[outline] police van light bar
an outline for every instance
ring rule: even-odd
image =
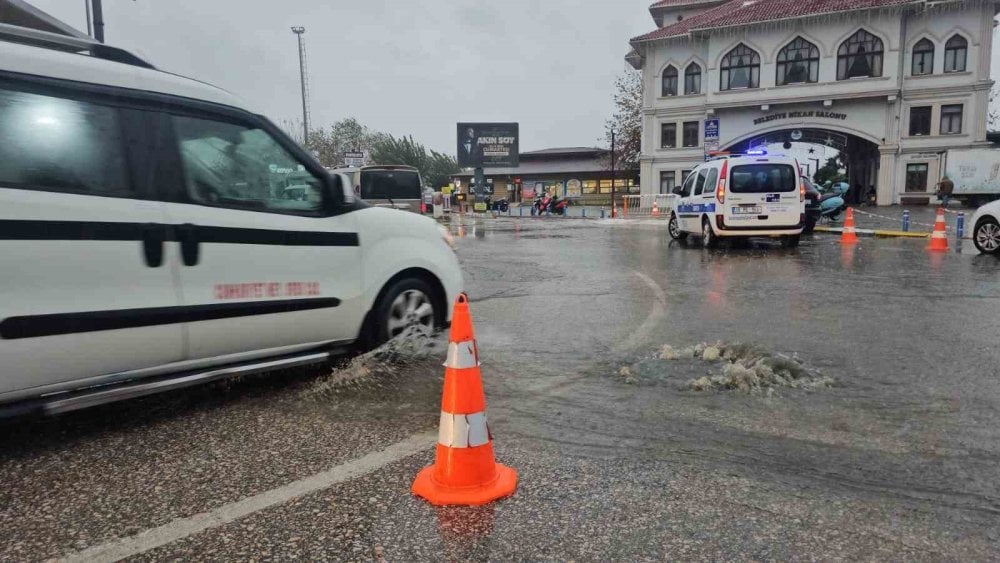
[[[764,156],[768,154],[768,153],[766,149],[749,149],[751,150],[747,150],[745,154],[749,156]]]

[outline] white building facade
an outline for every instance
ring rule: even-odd
[[[989,0],[928,1],[924,0],[835,0],[803,2],[788,0],[660,0],[649,9],[660,29],[633,39],[628,62],[643,73],[643,144],[641,160],[641,185],[644,193],[667,193],[682,182],[684,174],[716,150],[738,151],[763,144],[809,142],[840,150],[857,197],[872,189],[879,205],[929,202],[941,173],[942,159],[949,149],[985,146],[991,86],[990,71],[994,19],[999,2]]]

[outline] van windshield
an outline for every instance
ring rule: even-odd
[[[360,181],[362,199],[370,199],[417,200],[421,199],[422,191],[419,173],[411,170],[362,170]]]
[[[763,164],[743,165],[736,166],[732,168],[730,192],[735,193],[762,193],[791,192],[796,190],[796,174],[794,168],[790,165],[761,163]]]

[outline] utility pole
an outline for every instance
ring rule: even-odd
[[[305,32],[305,27],[298,26],[290,29],[297,35],[300,67],[300,73],[303,119],[303,146],[307,146],[309,130],[310,120],[308,101],[308,85],[306,59],[304,40],[303,36]]]
[[[104,43],[105,40],[104,31],[105,26],[103,16],[102,0],[91,0],[93,15],[94,37],[99,42]]]
[[[91,4],[90,0],[84,0],[85,6],[86,17],[87,27],[87,35],[93,37],[94,34],[93,29],[91,9]]]
[[[611,205],[612,209],[611,214],[612,218],[616,218],[615,194],[616,190],[615,187],[616,149],[616,135],[614,130],[612,128],[611,135]]]

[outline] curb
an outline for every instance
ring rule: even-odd
[[[856,229],[857,235],[864,235],[877,238],[929,238],[931,233],[923,232],[909,232],[889,230]],[[813,229],[817,232],[836,234],[842,234],[844,228],[832,227],[822,227],[818,226]]]

